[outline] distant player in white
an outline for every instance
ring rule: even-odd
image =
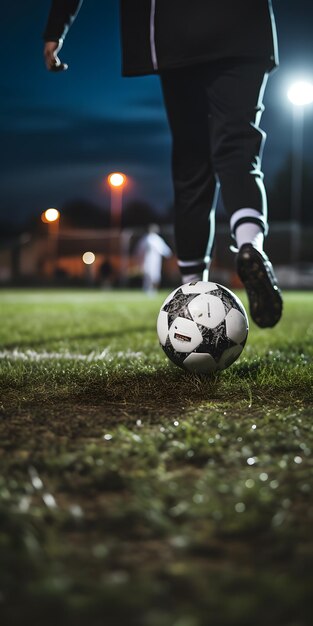
[[[142,262],[143,278],[143,288],[146,293],[153,294],[159,287],[161,281],[162,263],[163,257],[169,258],[173,252],[158,233],[158,227],[154,225],[149,228],[149,232],[141,238],[138,244],[136,251]]]

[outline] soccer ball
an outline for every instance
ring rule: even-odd
[[[243,305],[237,296],[224,286],[211,282],[196,281],[183,285],[172,292],[165,300],[160,310],[157,321],[157,332],[161,346],[169,359],[177,365],[189,371],[200,374],[204,374],[227,368],[238,358],[242,351],[246,342],[248,334],[248,318]]]

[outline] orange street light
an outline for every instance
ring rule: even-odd
[[[60,213],[56,208],[49,208],[41,214],[41,218],[42,222],[48,225],[48,254],[52,262],[52,266],[56,271],[58,259],[59,237],[59,233]]]
[[[127,181],[127,177],[123,173],[119,172],[115,172],[108,175],[107,180],[111,190],[111,203],[110,207],[111,219],[111,226],[119,228],[121,224],[122,205],[123,189]]]
[[[108,177],[108,181],[110,186],[116,188],[124,186],[126,182],[126,176],[123,174],[119,172],[114,172],[116,173],[111,173]]]
[[[52,223],[58,221],[60,217],[60,212],[56,209],[54,208],[50,208],[43,212],[41,216],[41,220],[45,223]]]

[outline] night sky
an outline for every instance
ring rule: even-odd
[[[44,66],[42,35],[50,5],[49,0],[15,0],[2,9],[1,134],[1,191],[0,218],[20,222],[50,206],[62,207],[65,202],[77,198],[90,200],[104,206],[109,204],[109,192],[103,180],[111,170],[123,171],[131,178],[124,198],[145,200],[162,212],[172,203],[172,191],[170,173],[170,139],[157,77],[122,78],[117,0],[86,0],[66,39],[61,56],[69,65],[67,73],[49,74]],[[292,107],[286,96],[289,84],[300,77],[313,81],[313,0],[274,0],[280,52],[280,69],[272,74],[267,87],[262,127],[268,134],[263,163],[268,186],[292,149]],[[304,156],[313,165],[313,105],[306,107]]]

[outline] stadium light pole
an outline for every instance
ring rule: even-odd
[[[114,172],[108,175],[107,180],[110,187],[111,195],[110,209],[111,221],[111,227],[121,228],[122,207],[123,191],[125,185],[127,181],[127,177],[123,173],[119,172]]]
[[[292,162],[291,185],[291,220],[292,228],[291,251],[291,262],[296,265],[300,258],[301,220],[302,190],[303,168],[303,140],[304,118],[304,108],[313,102],[313,84],[306,81],[297,81],[291,85],[287,93],[288,99],[292,103],[293,107],[292,142]]]
[[[55,208],[49,208],[41,214],[41,219],[43,223],[48,224],[48,230],[49,238],[52,243],[52,257],[54,268],[55,270],[57,265],[58,251],[58,238],[59,234],[60,214],[59,210]]]

